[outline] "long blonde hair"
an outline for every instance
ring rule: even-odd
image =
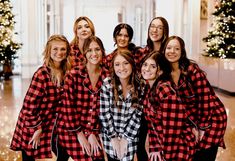
[[[69,43],[66,37],[62,35],[51,35],[46,44],[46,46],[43,53],[44,56],[43,61],[44,59],[44,64],[50,69],[50,73],[53,84],[54,83],[58,86],[60,86],[63,81],[66,71],[71,69],[71,64],[69,58],[70,48]],[[51,56],[51,52],[52,42],[54,42],[55,41],[61,41],[66,43],[66,58],[61,62],[60,67],[59,69],[55,67],[54,61],[52,60]]]

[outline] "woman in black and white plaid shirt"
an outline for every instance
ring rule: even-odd
[[[108,156],[108,161],[129,161],[133,160],[134,153],[136,152],[138,139],[137,134],[140,126],[142,107],[139,102],[138,90],[137,89],[139,86],[138,80],[135,73],[135,64],[132,55],[129,51],[124,51],[120,52],[117,52],[113,59],[111,67],[111,77],[107,77],[104,81],[101,92],[100,103],[100,117],[102,125],[102,138],[105,150]]]

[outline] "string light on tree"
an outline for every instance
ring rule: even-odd
[[[13,60],[17,58],[16,52],[20,48],[22,44],[16,42],[16,40],[14,40],[14,37],[17,33],[14,32],[14,24],[15,26],[14,16],[12,12],[12,7],[10,1],[11,0],[0,0],[0,42],[0,65],[4,65],[8,64],[11,65],[13,64]]]
[[[235,49],[234,45],[235,39],[235,0],[217,0],[215,3],[215,12],[213,13],[214,19],[212,26],[212,29],[208,32],[208,36],[202,39],[207,43],[207,47],[205,50],[207,55],[212,57],[227,58],[235,58]]]

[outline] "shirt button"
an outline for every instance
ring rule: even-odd
[[[88,122],[88,126],[89,125],[92,123]]]
[[[91,111],[93,111],[93,109],[88,110]]]

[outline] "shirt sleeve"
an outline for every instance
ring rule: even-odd
[[[149,130],[148,129],[149,141],[149,152],[158,152],[163,151],[162,144],[160,140],[160,138],[156,131],[155,126],[154,128],[153,124],[150,123],[148,126]]]
[[[64,120],[65,118],[65,125],[66,129],[70,132],[73,132],[78,133],[82,131],[82,127],[80,124],[80,115],[77,108],[76,103],[77,98],[76,97],[76,88],[73,86],[77,84],[77,82],[75,82],[75,78],[77,78],[70,73],[66,75],[64,88],[65,90],[65,101],[64,103],[66,108],[65,113]]]
[[[162,140],[161,142],[162,137],[160,135],[162,132],[162,126],[160,112],[155,109],[158,108],[157,102],[155,105],[156,105],[155,107],[149,104],[147,118],[148,126],[149,144],[149,152],[158,152],[163,150],[162,145]]]
[[[191,65],[190,68],[190,74],[191,80],[196,96],[198,99],[198,106],[199,112],[198,123],[198,127],[203,130],[208,128],[211,126],[210,121],[213,113],[211,104],[210,99],[211,95],[214,95],[214,92],[209,82],[206,77],[205,73],[196,65]]]
[[[134,110],[132,114],[132,118],[131,116],[128,122],[127,120],[128,123],[126,127],[125,126],[124,135],[127,139],[128,140],[133,140],[135,139],[137,134],[138,134],[138,131],[140,127],[141,116],[142,112],[136,108],[132,109]],[[140,107],[139,109],[141,109]]]
[[[111,115],[111,111],[110,109],[112,105],[110,104],[110,100],[112,99],[111,95],[112,91],[111,84],[110,84],[107,82],[105,80],[101,88],[100,97],[100,117],[101,123],[103,127],[103,131],[109,138],[113,138],[117,136],[117,132],[116,134],[114,127],[114,123],[113,119]]]
[[[45,88],[45,83],[44,78],[40,69],[33,75],[33,77],[29,87],[25,97],[24,100],[22,111],[24,116],[25,122],[26,127],[30,128],[41,129],[43,128],[43,121],[40,115],[40,105],[43,101],[43,99]]]

